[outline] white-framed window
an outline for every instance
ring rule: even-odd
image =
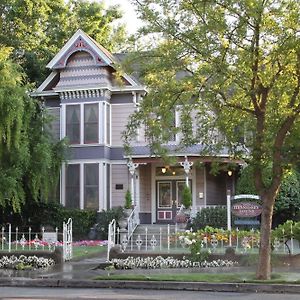
[[[106,185],[110,185],[110,165],[101,161],[94,161],[90,162],[86,161],[70,162],[64,166],[64,169],[62,183],[64,190],[62,198],[62,203],[69,208],[73,208],[95,210],[99,211],[107,208],[107,204],[110,200],[110,187]]]
[[[94,103],[90,104],[84,104],[84,134],[83,132],[84,140],[84,144],[97,143],[99,143],[99,107],[97,103]]]
[[[105,102],[91,102],[93,103],[65,104],[62,105],[62,131],[61,137],[63,138],[66,136],[69,140],[71,145],[107,144],[110,145],[111,139],[111,112],[110,105]]]
[[[65,180],[65,206],[69,208],[80,208],[80,164],[68,164],[70,165],[66,165]]]

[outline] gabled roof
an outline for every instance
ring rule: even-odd
[[[59,78],[60,74],[66,67],[69,59],[71,55],[77,52],[84,51],[89,53],[94,60],[95,66],[104,67],[109,66],[115,70],[117,69],[117,65],[121,63],[119,57],[115,56],[80,29],[76,31],[76,32],[47,65],[46,67],[52,70],[51,74],[48,77],[38,88],[34,94],[38,95],[45,94],[52,94],[56,92],[51,86],[56,85],[57,78]],[[145,87],[134,77],[124,73],[122,76],[126,81],[128,83],[124,86],[116,87],[118,86],[109,86],[108,88],[112,91],[128,91],[132,90],[145,91]],[[78,86],[77,88],[82,90],[83,86]],[[92,88],[98,88],[97,86]]]
[[[100,65],[105,65],[112,66],[114,61],[113,56],[103,47],[97,43],[90,37],[80,29],[69,39],[69,40],[55,56],[52,60],[48,63],[47,68],[54,69],[61,69],[65,67],[68,59],[72,54],[78,51],[85,51],[91,54],[94,59],[96,64]]]

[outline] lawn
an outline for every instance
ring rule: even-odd
[[[285,283],[300,284],[300,273],[273,273],[271,280],[264,281],[255,279],[255,273],[248,272],[242,273],[182,273],[185,271],[181,271],[177,274],[155,274],[151,275],[133,274],[112,274],[115,272],[113,270],[109,270],[107,276],[98,276],[94,279],[99,280],[121,280],[152,281],[171,281],[194,282],[203,282],[218,283],[222,282],[233,283]]]
[[[73,246],[73,259],[77,259],[87,257],[94,257],[98,255],[96,254],[102,254],[103,257],[103,255],[102,253],[107,251],[107,247],[105,246]]]

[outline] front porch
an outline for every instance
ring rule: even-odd
[[[182,193],[185,185],[189,185],[192,195],[191,215],[194,216],[202,209],[207,207],[226,206],[226,199],[227,193],[234,194],[235,188],[236,175],[239,169],[238,162],[236,168],[232,168],[232,161],[224,161],[222,167],[217,174],[213,175],[212,170],[211,162],[200,161],[198,157],[177,157],[177,163],[170,165],[166,165],[159,159],[132,159],[135,165],[135,169],[131,179],[131,192],[133,196],[133,204],[137,209],[141,224],[175,224],[175,217],[182,204]],[[229,172],[229,165],[232,169]]]

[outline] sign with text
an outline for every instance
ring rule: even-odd
[[[56,243],[58,241],[57,232],[44,232],[43,235],[42,239],[44,240],[42,241],[49,243],[49,244],[54,243]]]
[[[241,218],[248,217],[256,217],[260,215],[262,211],[262,209],[261,205],[256,202],[252,201],[244,201],[240,202],[233,204],[231,208],[232,214],[238,217],[243,217]]]

